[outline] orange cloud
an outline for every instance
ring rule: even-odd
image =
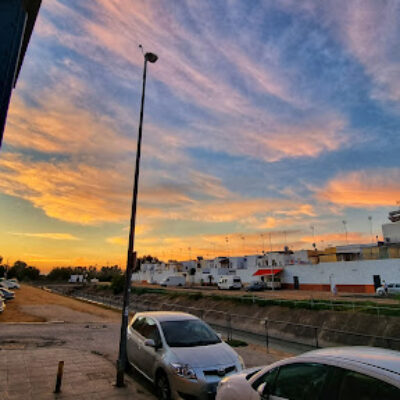
[[[400,197],[400,169],[396,168],[381,168],[373,170],[356,171],[340,175],[333,179],[323,188],[317,191],[317,197],[319,200],[328,201],[332,203],[347,207],[370,207],[393,206]]]
[[[63,162],[35,162],[10,153],[3,153],[0,162],[0,191],[9,195],[23,198],[31,202],[34,206],[44,210],[47,215],[64,221],[77,222],[84,224],[91,224],[103,221],[121,221],[127,217],[129,210],[129,185],[116,170],[102,170],[83,164],[70,164]]]
[[[128,242],[128,241],[127,237],[117,236],[119,237],[110,237],[106,239],[106,242],[112,244],[124,246],[127,246]]]
[[[12,235],[30,237],[35,238],[39,238],[57,240],[64,240],[73,241],[80,240],[80,238],[79,238],[74,235],[67,233],[25,233],[11,232]]]
[[[312,215],[312,206],[308,205],[300,204],[293,200],[273,198],[261,198],[249,199],[237,198],[235,199],[226,199],[222,201],[217,201],[197,203],[193,205],[187,210],[180,215],[175,215],[175,218],[186,218],[188,213],[192,214],[192,219],[197,220],[219,222],[233,222],[231,221],[247,222],[256,227],[260,223],[260,219],[264,219],[266,214],[271,213],[287,215],[289,216]],[[271,224],[279,220],[273,217],[268,217]]]
[[[34,149],[47,153],[74,154],[88,154],[86,153],[109,155],[121,153],[121,149],[134,152],[135,146],[135,138],[128,139],[119,134],[114,122],[106,116],[100,116],[95,112],[80,108],[74,104],[74,97],[82,97],[81,91],[85,89],[82,82],[70,76],[64,78],[58,86],[52,86],[48,91],[44,90],[37,99],[40,106],[28,106],[17,95],[13,100],[10,110],[6,134],[7,143],[20,148]],[[68,94],[68,90],[73,90],[74,96],[62,95],[63,92]]]

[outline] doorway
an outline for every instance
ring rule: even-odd
[[[375,290],[375,292],[377,288],[382,286],[381,281],[381,279],[380,275],[373,275],[373,278]]]
[[[294,288],[295,290],[299,290],[299,280],[298,276],[295,276],[293,277],[294,281]]]

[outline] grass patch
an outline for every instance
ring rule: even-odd
[[[168,294],[168,292],[166,289],[156,288],[152,288],[138,287],[132,286],[131,289],[131,294],[133,294],[140,295],[149,293],[158,294]]]
[[[162,294],[167,296],[172,299],[181,297],[193,300],[198,300],[204,298],[208,298],[213,301],[230,301],[231,303],[238,304],[250,305],[254,304],[260,307],[275,306],[286,307],[292,309],[305,309],[315,311],[359,312],[375,315],[378,315],[377,307],[379,310],[379,315],[393,316],[400,317],[400,309],[399,305],[393,304],[386,304],[382,306],[372,301],[353,302],[355,306],[353,310],[353,303],[337,300],[333,300],[329,301],[320,299],[313,299],[312,301],[300,300],[266,299],[247,294],[240,296],[228,296],[217,294],[204,295],[202,292],[184,291],[176,291],[165,289],[141,287],[134,287],[133,285],[131,292],[138,295],[149,293],[150,294]]]
[[[226,343],[232,347],[244,347],[248,346],[248,343],[244,341],[236,339],[231,339],[229,340],[225,340]]]

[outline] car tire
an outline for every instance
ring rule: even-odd
[[[159,371],[156,376],[155,384],[156,388],[156,394],[158,399],[163,400],[171,400],[171,392],[169,383],[167,375],[163,371]]]

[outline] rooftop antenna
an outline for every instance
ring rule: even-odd
[[[373,252],[372,246],[373,240],[373,235],[372,220],[372,216],[368,216],[368,218],[370,226],[370,233],[371,243],[370,254],[372,260]]]
[[[225,237],[225,239],[227,247],[228,257],[230,257],[229,244],[229,237],[227,237],[229,236]]]
[[[264,255],[265,251],[264,239],[264,235],[262,232],[260,235],[262,239],[262,252]]]
[[[344,227],[346,242],[347,245],[348,243],[348,238],[347,225],[347,221],[345,220],[342,221]]]
[[[315,227],[312,223],[310,226],[310,228],[312,232],[313,243],[314,249],[315,247]]]

